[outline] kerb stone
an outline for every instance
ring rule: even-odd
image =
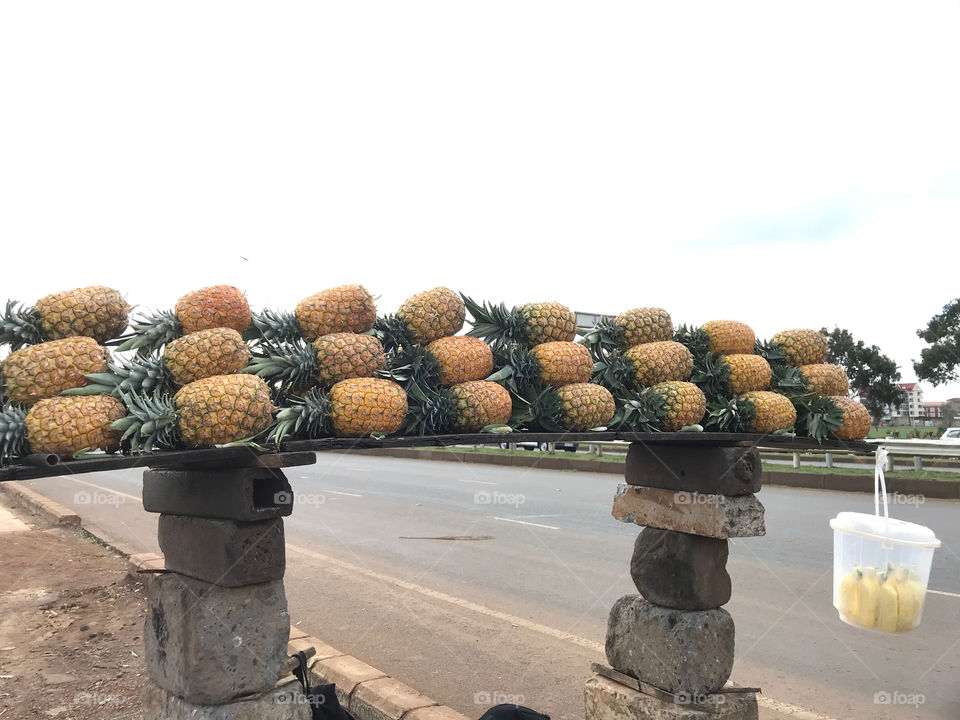
[[[237,468],[223,471],[197,470],[186,471],[159,469],[145,471],[143,478],[142,498],[144,509],[148,512],[243,521],[247,522],[289,516],[293,507],[293,492],[282,470],[261,468]]]
[[[148,681],[143,692],[143,720],[311,720],[311,711],[298,682],[287,684],[255,699],[240,701],[219,705],[199,705],[188,702],[170,693]]]

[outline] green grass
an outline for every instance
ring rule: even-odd
[[[531,451],[519,449],[514,451],[491,447],[482,446],[478,448],[468,447],[420,447],[415,449],[439,452],[455,452],[467,454],[478,454],[497,455],[518,456],[536,458],[561,458],[593,460],[624,463],[626,454],[607,454],[601,457],[594,455],[577,454],[560,451],[549,453],[536,450]]]
[[[810,466],[803,466],[799,468],[771,463],[763,463],[762,466],[764,471],[787,472],[810,474],[826,474],[856,476],[873,477],[874,473],[873,468],[833,468]],[[931,471],[898,470],[885,473],[885,478],[902,479],[916,479],[952,482],[960,481],[960,473]]]
[[[943,428],[935,427],[904,427],[886,427],[880,428],[872,427],[868,436],[870,438],[885,438],[889,437],[893,438],[894,433],[899,433],[899,438],[893,439],[901,439],[925,437],[928,434],[932,434],[932,438],[924,438],[927,439],[938,439],[943,432]]]

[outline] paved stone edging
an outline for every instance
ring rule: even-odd
[[[624,463],[544,455],[537,451],[530,451],[531,458],[521,455],[501,455],[399,448],[352,450],[352,453],[420,460],[469,463],[513,467],[529,467],[548,470],[575,470],[583,472],[624,475]],[[867,476],[786,472],[763,470],[762,484],[806,488],[873,493],[874,478]],[[888,492],[909,495],[921,495],[933,499],[960,499],[960,481],[942,481],[888,477],[886,481]]]
[[[82,518],[71,510],[37,493],[18,482],[9,481],[0,483],[0,492],[34,515],[39,515],[55,526],[64,527],[80,527]]]

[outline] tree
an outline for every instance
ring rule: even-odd
[[[820,331],[828,338],[828,362],[842,366],[849,379],[852,392],[865,406],[876,423],[882,418],[888,407],[897,406],[903,402],[905,395],[898,383],[901,377],[898,366],[894,360],[883,354],[877,346],[866,346],[864,342],[855,340],[848,330],[835,327],[831,332],[824,328]]]
[[[942,313],[931,318],[926,328],[917,331],[917,335],[932,346],[921,350],[921,361],[912,363],[919,379],[928,381],[935,385],[946,383],[958,379],[957,367],[960,362],[960,299],[956,299],[943,307]]]
[[[954,426],[954,422],[960,417],[960,401],[954,400],[949,400],[942,405],[940,410],[941,414],[941,425],[949,427],[950,426]]]

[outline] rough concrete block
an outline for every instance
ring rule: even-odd
[[[413,710],[403,718],[406,720],[471,720],[458,712],[447,706],[441,705],[434,705]]]
[[[255,521],[291,515],[293,505],[292,490],[282,470],[261,468],[238,468],[222,471],[197,470],[191,471],[167,470],[149,470],[144,473],[142,498],[144,509],[149,512],[244,521]]]
[[[359,684],[351,695],[349,709],[355,720],[399,720],[407,712],[420,708],[436,705],[435,701],[393,678],[385,677]]]
[[[587,680],[585,688],[585,720],[758,720],[758,707],[755,693],[734,693],[712,694],[694,698],[695,702],[714,708],[718,713],[710,713],[692,708],[688,705],[676,704],[656,698],[615,682],[605,677],[596,674]]]
[[[707,495],[657,488],[642,487],[620,484],[614,499],[612,513],[613,517],[623,522],[630,522],[647,527],[653,527],[697,535],[720,538],[761,536],[765,534],[764,507],[754,495],[731,497],[720,495]]]
[[[682,610],[702,610],[720,607],[728,602],[731,596],[731,580],[726,568],[728,553],[728,541],[648,527],[643,530],[637,538],[631,562],[631,575],[637,588],[646,600],[659,605]]]
[[[338,698],[342,706],[348,708],[351,695],[359,684],[368,681],[387,677],[384,673],[352,656],[346,655],[319,660],[311,666],[311,673],[316,679],[311,681],[311,684],[335,683]]]
[[[655,446],[633,443],[628,450],[625,467],[625,479],[628,484],[710,494],[734,496],[757,493],[760,489],[762,469],[759,451],[756,447],[696,448],[673,446]]]
[[[146,682],[143,694],[143,720],[311,720],[311,711],[298,683],[290,683],[269,692],[259,698],[220,705],[197,705],[186,701],[170,693],[150,682]]]
[[[614,605],[609,616],[605,649],[608,661],[614,669],[669,692],[696,695],[713,693],[722,688],[730,676],[734,659],[734,624],[730,615],[723,608],[700,611],[684,611],[661,607],[648,602],[638,594],[621,597]]]
[[[285,571],[285,551],[283,519],[277,518],[255,522],[249,522],[163,514],[158,521],[158,540],[165,557],[167,569],[214,584],[230,587],[252,585],[282,579]]]
[[[149,678],[163,689],[195,704],[206,705],[224,703],[243,695],[264,692],[273,688],[279,679],[287,648],[290,623],[282,581],[238,588],[226,588],[172,573],[157,576],[150,588],[144,635],[146,665]]]

